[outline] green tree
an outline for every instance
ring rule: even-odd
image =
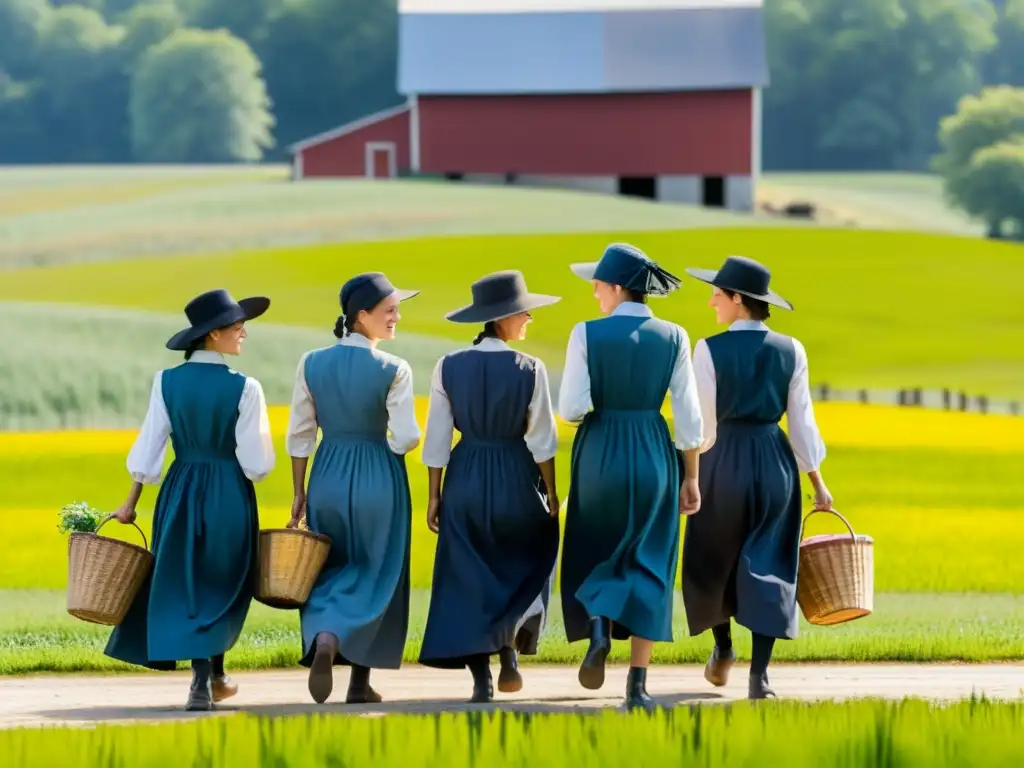
[[[271,130],[274,122],[259,62],[247,44],[228,32],[182,29],[147,51],[134,74],[130,102],[132,143],[137,159],[150,162],[205,162],[256,161],[261,159],[265,150],[273,145]]]
[[[934,169],[943,176],[946,195],[951,203],[987,223],[990,237],[1000,237],[1005,223],[1014,222],[1019,233],[1024,223],[1024,208],[1020,208],[1024,187],[1024,177],[1021,164],[1024,160],[1024,89],[1007,86],[994,86],[962,99],[956,113],[943,119],[940,124],[939,139],[942,151],[933,161]],[[1019,189],[1013,191],[1015,182]]]
[[[1024,0],[994,0],[997,7],[998,20],[995,29],[999,44],[985,59],[985,82],[991,84],[1007,84],[1024,87]]]
[[[122,28],[109,26],[97,11],[79,5],[67,5],[49,13],[40,34],[38,75],[41,82],[36,101],[36,112],[53,161],[70,162],[111,160],[117,157],[117,147],[125,145],[125,103],[116,53],[123,33]]]
[[[994,45],[995,11],[988,0],[966,3],[961,0],[765,0],[771,84],[765,92],[765,157],[766,167],[853,169],[877,168],[917,170],[925,167],[935,148],[934,127],[940,117],[952,110],[960,97],[980,86],[977,58]]]
[[[264,38],[271,17],[284,8],[287,0],[197,0],[187,0],[187,19],[189,26],[205,29],[225,29],[254,46]],[[301,6],[305,1],[296,4]]]
[[[33,73],[37,60],[39,35],[47,15],[51,9],[47,0],[0,0],[0,68],[13,78],[23,78]]]
[[[122,65],[129,76],[137,66],[142,56],[152,47],[162,42],[183,26],[183,20],[180,12],[174,4],[166,3],[145,3],[137,5],[123,16],[125,34],[121,44]]]
[[[267,84],[277,112],[279,141],[282,147],[303,138],[399,103],[403,99],[397,92],[397,16],[395,0],[363,0],[357,3],[346,0],[306,0],[288,5],[272,18],[266,38],[257,50],[266,70]]]

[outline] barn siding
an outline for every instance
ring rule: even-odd
[[[304,178],[316,177],[365,176],[365,154],[367,142],[394,142],[396,149],[397,168],[400,172],[410,168],[410,116],[408,110],[341,136],[331,138],[299,150]]]
[[[751,90],[601,95],[525,96],[419,97],[421,171],[429,173],[509,173],[557,175],[657,176],[661,175],[750,176],[752,169],[752,142],[753,100]]]

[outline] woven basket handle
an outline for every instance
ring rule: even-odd
[[[100,530],[106,523],[115,518],[115,514],[109,514],[101,520],[94,532],[94,533],[98,534]],[[149,550],[148,541],[142,529],[133,522],[131,524],[139,533],[142,538],[144,544],[144,548],[148,551]]]
[[[856,535],[849,521],[841,514],[835,510],[813,510],[804,517],[801,527],[800,539],[804,539],[804,530],[807,520],[813,515],[817,513],[824,513],[831,514],[839,518],[847,528],[853,540],[856,541]]]

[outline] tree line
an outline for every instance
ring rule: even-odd
[[[397,28],[396,0],[0,0],[0,163],[65,162],[207,162],[281,160],[289,143],[402,101],[396,90]],[[1024,0],[765,0],[771,85],[764,93],[763,163],[766,170],[928,170],[939,151],[939,120],[955,112],[961,99],[990,85],[1024,86]]]

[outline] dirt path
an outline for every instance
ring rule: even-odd
[[[626,672],[625,667],[610,667],[604,688],[593,693],[578,686],[575,667],[523,667],[525,686],[519,694],[498,694],[492,705],[469,705],[470,679],[466,671],[443,671],[410,666],[401,670],[374,672],[373,684],[387,701],[379,705],[347,706],[343,703],[347,677],[345,670],[337,672],[333,697],[324,707],[313,704],[307,692],[305,670],[245,673],[234,675],[241,688],[238,695],[218,708],[223,713],[242,711],[265,715],[291,715],[316,711],[373,715],[394,712],[425,712],[503,709],[522,711],[568,711],[621,706]],[[82,676],[66,675],[0,678],[0,728],[46,725],[89,725],[137,721],[160,721],[201,716],[182,711],[189,678],[186,672],[161,675]],[[1024,664],[950,665],[779,665],[772,668],[772,685],[781,697],[807,699],[839,699],[863,697],[901,698],[906,696],[945,700],[968,697],[973,693],[999,699],[1024,698]],[[664,705],[722,702],[746,698],[746,668],[738,665],[728,686],[718,690],[705,683],[700,666],[654,667],[647,689]]]

